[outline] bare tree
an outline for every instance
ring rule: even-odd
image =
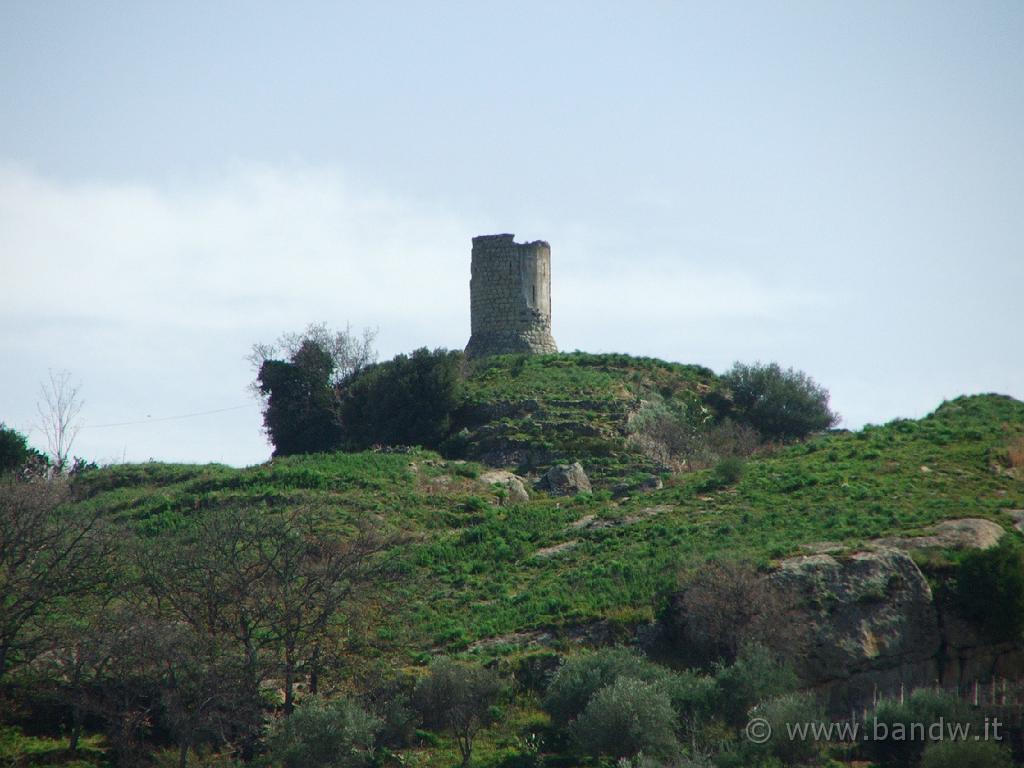
[[[82,597],[107,578],[103,567],[111,547],[111,538],[107,535],[99,511],[69,507],[57,509],[71,498],[64,479],[49,483],[7,480],[0,481],[0,679],[14,666],[27,664],[43,650],[51,633],[55,604],[64,599]]]
[[[334,385],[378,360],[374,346],[377,334],[377,329],[365,328],[357,335],[349,324],[341,331],[333,331],[324,323],[309,324],[302,333],[284,333],[274,343],[255,343],[246,359],[252,364],[254,370],[258,372],[265,361],[277,359],[293,360],[306,342],[312,342],[329,356],[333,365],[330,383]],[[262,395],[257,381],[250,386],[257,395]]]
[[[673,597],[669,618],[669,631],[679,645],[693,656],[687,661],[699,665],[722,660],[732,663],[744,645],[755,644],[794,651],[800,632],[788,620],[796,602],[750,563],[726,560],[709,562],[682,582],[680,591]]]
[[[81,428],[79,416],[84,403],[79,396],[79,385],[73,383],[70,372],[66,370],[53,371],[49,370],[48,381],[40,385],[40,399],[37,403],[37,410],[40,418],[39,427],[45,436],[51,458],[58,472],[64,469],[73,444]]]

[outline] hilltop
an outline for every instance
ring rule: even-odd
[[[377,766],[451,766],[457,742],[411,698],[442,669],[431,661],[453,656],[486,687],[491,674],[509,686],[473,754],[475,763],[489,767],[597,765],[572,738],[579,709],[563,717],[550,697],[559,664],[596,665],[603,681],[578,702],[625,696],[608,712],[634,718],[659,696],[668,757],[699,743],[721,765],[780,765],[765,753],[749,752],[742,730],[752,706],[791,704],[845,713],[882,695],[942,684],[958,692],[980,680],[991,680],[1024,677],[1024,567],[1018,526],[1024,525],[1024,403],[999,395],[960,396],[922,419],[825,432],[792,443],[753,443],[724,416],[736,412],[723,379],[704,368],[622,356],[578,354],[494,357],[472,362],[441,452],[406,446],[280,457],[251,468],[156,463],[108,466],[75,475],[57,520],[85,521],[104,548],[97,581],[40,618],[46,654],[25,657],[4,691],[21,707],[0,724],[0,756],[35,764],[61,764],[68,722],[83,735],[79,758],[97,766],[145,752],[165,761],[176,748],[178,764],[214,765],[267,748],[276,766],[283,718],[319,684],[319,693],[381,717]],[[692,589],[704,589],[713,614],[740,617],[733,629],[756,642],[751,651],[708,652],[695,642]],[[591,491],[555,496],[542,482],[552,465],[577,462],[592,481]],[[643,429],[652,413],[668,418],[690,453],[682,462]],[[975,607],[958,602],[967,573],[984,593]],[[804,759],[851,754],[812,744]],[[333,600],[331,612],[307,625],[322,600]],[[614,745],[586,747],[594,754],[614,754]],[[650,687],[628,693],[636,675]],[[353,570],[333,583],[331,567]],[[786,754],[786,744],[772,742],[772,755]],[[618,644],[640,650],[594,652]]]
[[[529,502],[509,505],[504,487],[490,466],[417,449],[285,457],[252,468],[151,464],[106,467],[82,478],[82,502],[147,535],[158,536],[214,509],[243,506],[273,511],[296,507],[324,508],[344,519],[371,513],[409,535],[397,554],[408,577],[395,597],[402,620],[386,633],[413,656],[428,651],[498,650],[527,636],[557,638],[598,621],[628,627],[654,618],[656,598],[673,588],[681,574],[716,556],[743,557],[766,566],[824,540],[850,551],[877,537],[912,534],[949,518],[986,518],[1012,530],[1011,510],[1024,508],[1024,480],[1005,458],[1008,447],[1024,433],[1024,403],[996,395],[964,397],[944,404],[926,418],[827,434],[751,457],[739,481],[721,487],[713,468],[673,475],[628,446],[628,418],[650,396],[701,402],[716,392],[716,376],[706,369],[645,359],[580,355],[490,359],[470,380],[461,443],[467,456],[506,464],[525,474],[560,460],[579,460],[595,481],[595,492],[563,499],[532,490]],[[664,487],[613,498],[612,489],[623,477],[656,472]]]

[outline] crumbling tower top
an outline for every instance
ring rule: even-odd
[[[471,322],[472,334],[465,353],[470,357],[514,353],[555,353],[558,349],[551,334],[550,245],[543,241],[516,243],[511,233],[473,237],[472,243],[471,283]]]

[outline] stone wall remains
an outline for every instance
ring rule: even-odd
[[[512,233],[474,237],[472,243],[471,284],[471,322],[472,334],[465,353],[470,357],[515,353],[545,354],[557,352],[557,347],[551,333],[550,246],[544,240],[517,244]]]

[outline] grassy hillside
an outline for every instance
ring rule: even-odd
[[[685,405],[698,405],[718,388],[717,376],[707,368],[623,355],[578,353],[541,356],[498,356],[474,362],[466,386],[465,405],[456,416],[456,428],[463,429],[454,441],[461,454],[490,463],[517,466],[526,469],[558,461],[587,457],[589,472],[599,480],[659,469],[656,464],[626,448],[629,421],[644,402],[669,400]]]
[[[212,509],[239,505],[269,509],[312,507],[331,510],[341,524],[359,515],[376,515],[408,535],[395,555],[402,574],[392,597],[393,619],[377,629],[378,641],[411,661],[432,650],[501,653],[523,643],[554,644],[602,619],[611,627],[651,619],[657,596],[674,585],[680,573],[716,556],[745,557],[763,564],[798,552],[806,545],[829,540],[850,549],[878,536],[914,531],[943,519],[984,516],[1012,529],[1008,510],[1024,508],[1024,469],[1013,467],[1009,451],[1024,438],[1024,404],[1002,396],[959,397],[926,418],[825,435],[750,461],[740,481],[731,487],[717,488],[710,470],[666,478],[666,488],[615,501],[607,490],[564,500],[535,493],[528,504],[501,507],[498,489],[479,480],[486,467],[470,462],[448,461],[428,452],[339,454],[286,458],[248,469],[154,464],[109,467],[83,478],[84,504],[94,506],[144,534],[157,537]],[[629,385],[592,369],[531,361],[520,374],[528,382],[555,381],[559,390],[577,386],[578,401],[599,402],[593,395],[610,383],[629,391]],[[477,398],[502,392],[511,401],[544,388],[496,374],[475,383]],[[589,469],[607,470],[609,453],[596,456],[573,454]],[[558,412],[543,395],[536,397],[548,419]],[[631,392],[604,399],[617,408],[635,394]],[[680,370],[651,366],[651,380]],[[538,427],[522,416],[522,429]]]
[[[381,676],[405,687],[433,656],[449,654],[520,672],[540,669],[550,652],[624,641],[654,615],[681,578],[714,558],[740,558],[763,566],[827,543],[831,551],[855,550],[876,537],[917,532],[941,520],[985,517],[1012,531],[1024,504],[1024,403],[993,394],[958,398],[918,421],[900,420],[854,432],[834,432],[786,447],[764,447],[746,462],[672,475],[630,441],[630,420],[648,404],[666,404],[710,419],[722,394],[715,374],[702,368],[620,356],[573,355],[489,359],[471,369],[449,459],[418,448],[287,457],[249,468],[158,464],[112,466],[83,473],[72,482],[76,509],[87,520],[95,513],[115,528],[114,545],[101,565],[109,578],[108,604],[87,595],[55,604],[46,620],[71,632],[60,652],[76,648],[78,626],[103,628],[105,613],[125,602],[157,613],[151,590],[178,562],[193,567],[189,536],[237,512],[261,524],[284,518],[325,521],[301,546],[309,549],[364,520],[393,537],[382,595],[338,625],[345,650],[332,666],[332,691],[369,689]],[[88,734],[105,720],[87,723],[82,751],[68,756],[65,728],[73,692],[110,704],[102,695],[142,691],[143,738],[160,765],[175,764],[168,712],[149,709],[159,700],[147,684],[190,700],[162,665],[196,674],[195,684],[212,679],[172,645],[140,654],[160,662],[122,690],[133,669],[77,687],[41,659],[22,689],[7,687],[23,709],[0,721],[0,760],[27,765],[105,765],[128,750],[109,726],[104,739]],[[526,674],[478,745],[473,763],[490,768],[579,765],[570,744],[537,703],[538,674]],[[595,492],[562,499],[532,490],[527,503],[511,504],[492,466],[450,457],[458,454],[505,464],[526,476],[528,486],[554,461],[579,460],[594,480]],[[439,768],[457,763],[455,741],[436,730],[389,742],[398,752],[380,751],[375,765]],[[172,583],[206,594],[234,594],[212,584],[231,562],[252,565],[254,552],[233,546],[284,547],[293,539],[241,537],[218,552],[205,576]],[[189,765],[228,765],[226,744],[208,733],[206,741],[226,750],[203,763],[201,740],[193,745]],[[181,629],[180,617],[163,606],[153,639]],[[664,487],[639,493],[631,480],[657,472]],[[143,590],[148,561],[132,560],[138,555],[167,561]],[[271,650],[262,658],[274,687],[280,661]],[[714,719],[708,731],[737,744],[738,736]],[[231,644],[235,626],[219,626],[211,640]],[[127,699],[108,719],[115,726],[133,712]],[[141,589],[133,601],[117,591],[122,583]],[[146,622],[129,614],[120,632]],[[233,651],[220,650],[222,658],[201,663],[231,663]],[[105,647],[101,630],[98,645],[87,636],[82,648]],[[48,688],[33,693],[34,673]],[[113,655],[134,664],[132,651]]]

